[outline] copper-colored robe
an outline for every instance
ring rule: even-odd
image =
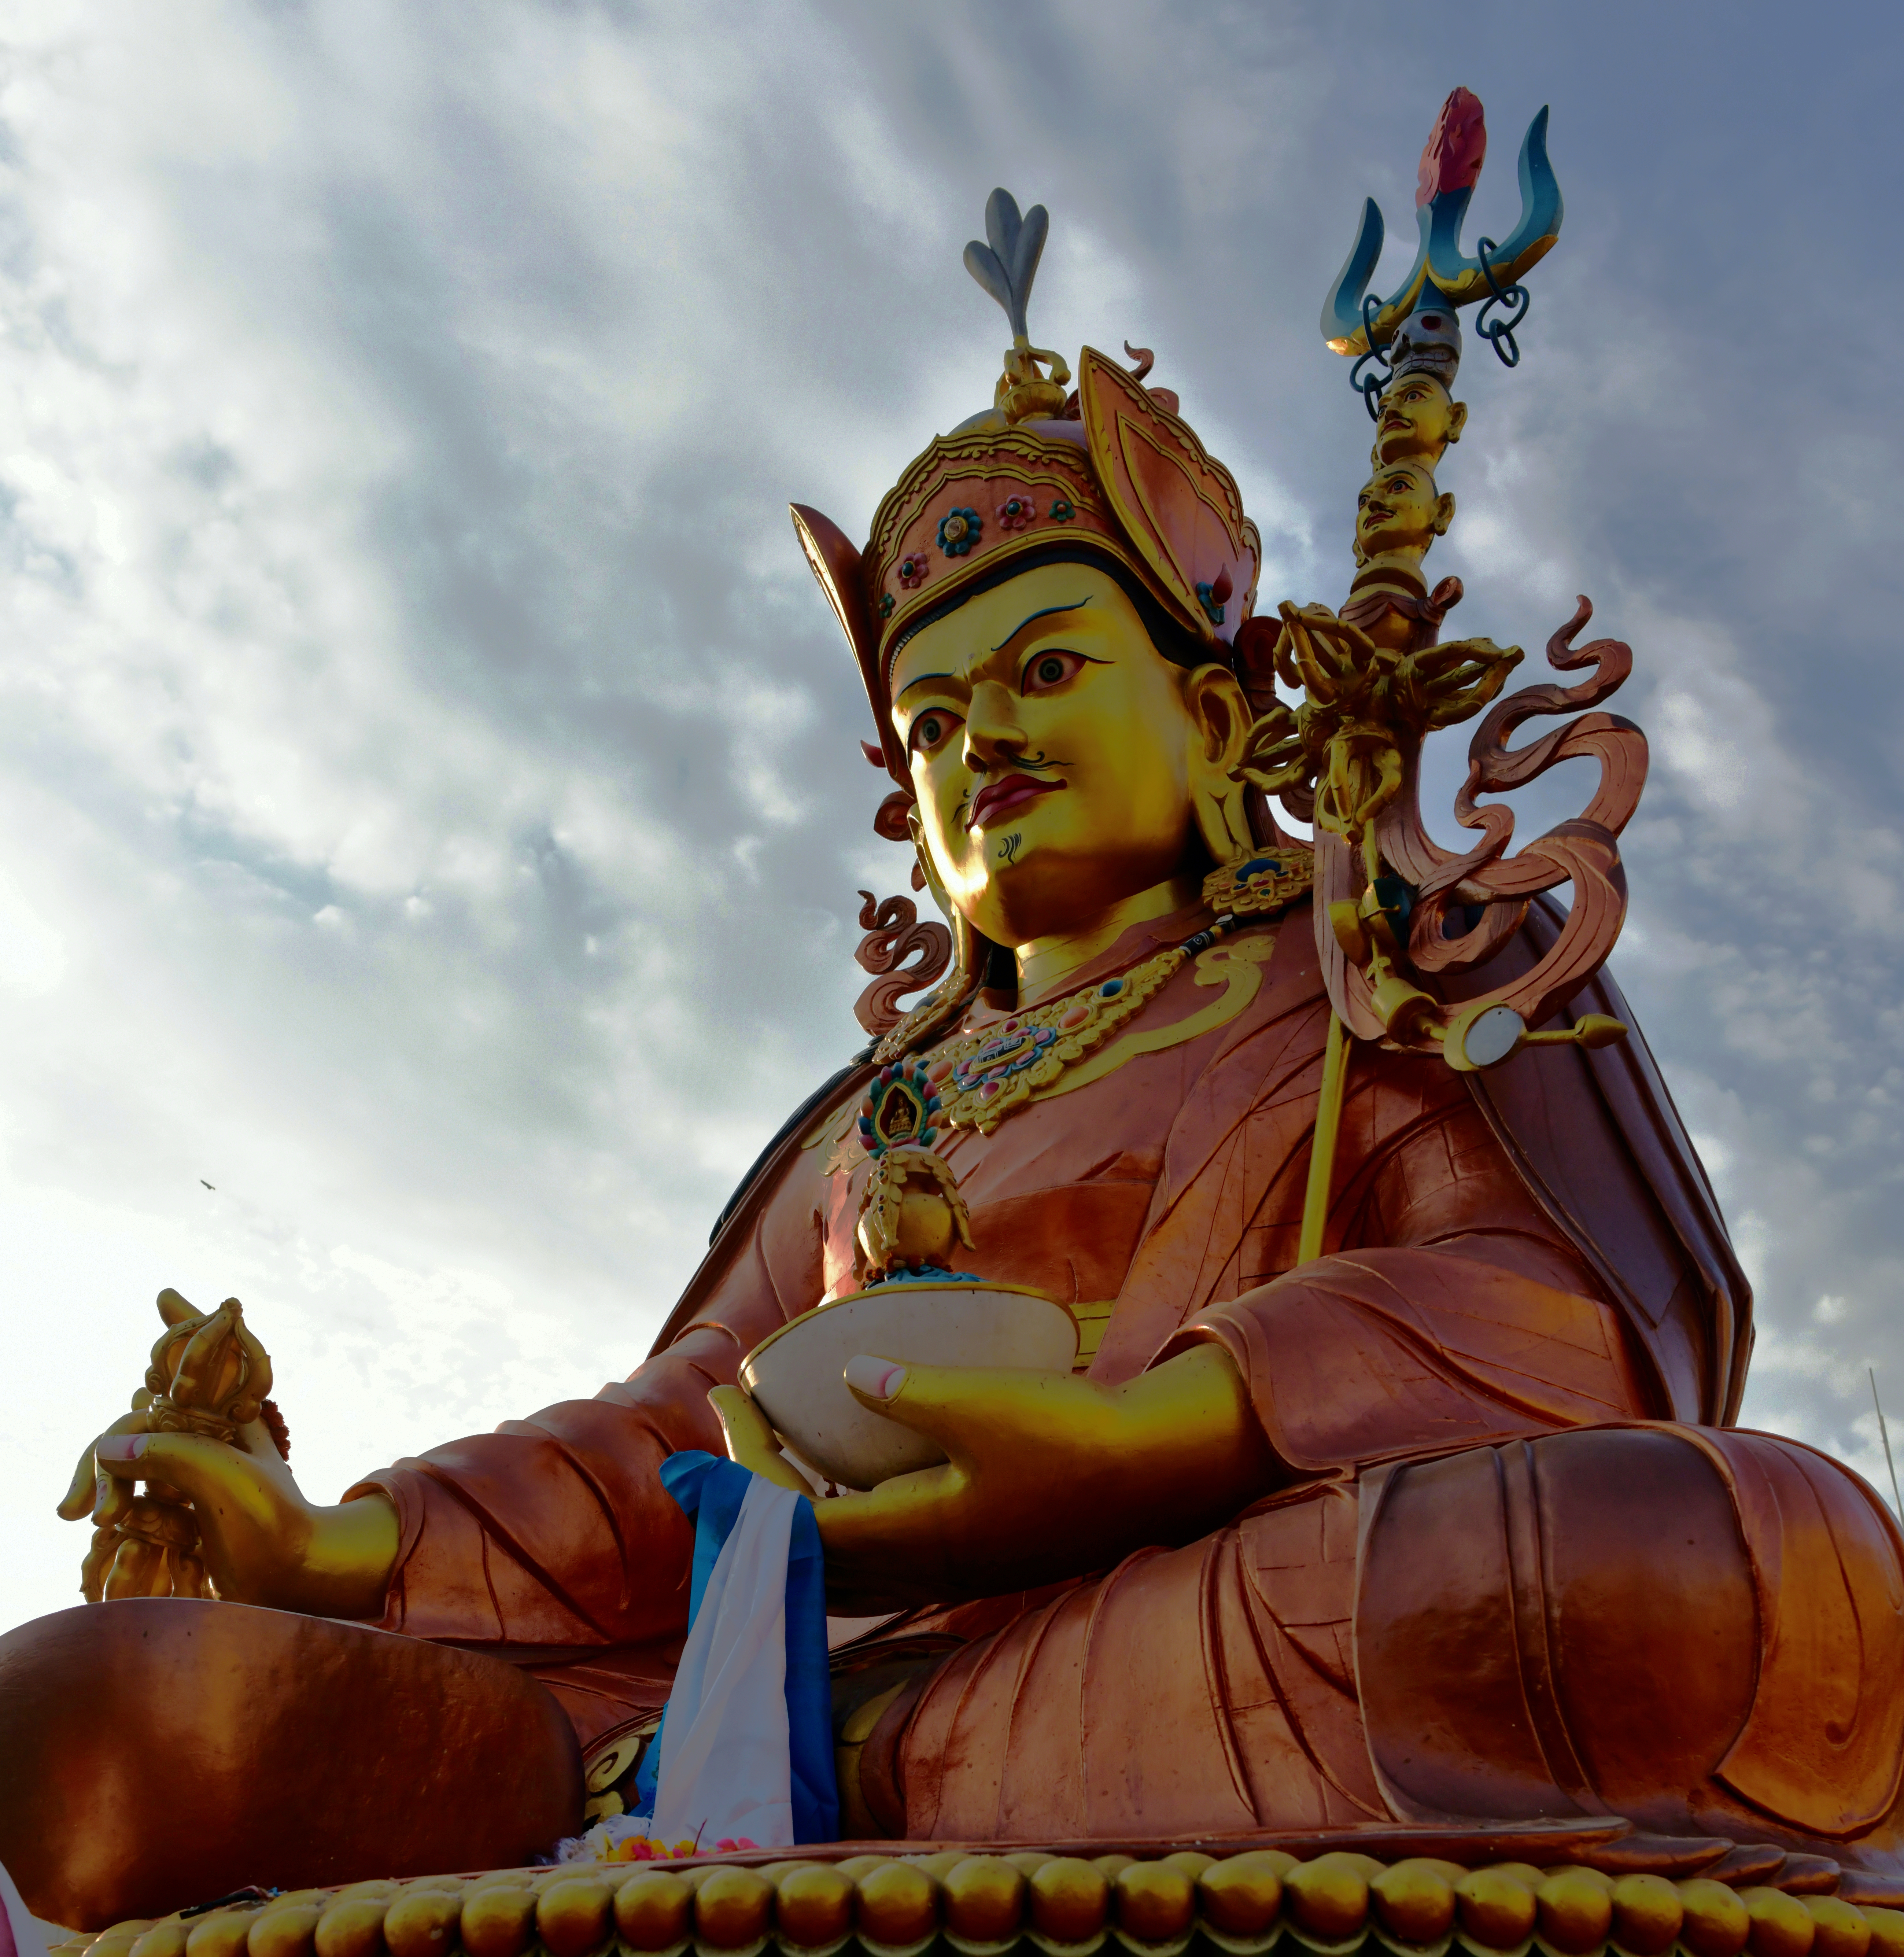
[[[1729,1432],[1749,1345],[1747,1295],[1704,1181],[1638,1038],[1604,1054],[1531,1050],[1492,1076],[1464,1080],[1436,1061],[1355,1049],[1325,1257],[1293,1274],[1327,1016],[1306,906],[1279,922],[1257,996],[1231,1022],[945,1145],[972,1212],[977,1270],[1086,1306],[1112,1300],[1091,1373],[1120,1380],[1196,1339],[1220,1341],[1236,1360],[1279,1467],[1277,1483],[1230,1526],[1198,1541],[1143,1550],[1100,1579],[909,1617],[872,1633],[958,1643],[889,1708],[862,1756],[867,1797],[889,1830],[916,1838],[1102,1838],[1407,1819],[1621,1813],[1657,1826],[1804,1841],[1859,1838],[1884,1860],[1904,1736],[1904,1636],[1896,1532],[1862,1482],[1795,1444]],[[662,1701],[684,1626],[690,1532],[655,1473],[671,1450],[721,1446],[705,1393],[785,1319],[848,1288],[862,1162],[841,1161],[830,1109],[791,1136],[744,1193],[650,1358],[626,1382],[384,1472],[403,1535],[385,1627],[493,1652],[529,1667],[557,1691],[588,1744]],[[1183,916],[1128,935],[1086,977],[1125,967],[1195,927]],[[1145,1010],[1146,1029],[1189,1018],[1211,1003],[1186,969]],[[1577,1003],[1625,1011],[1607,986]]]

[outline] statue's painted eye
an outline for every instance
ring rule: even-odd
[[[1027,667],[1021,689],[1028,693],[1047,690],[1062,684],[1080,669],[1085,662],[1075,653],[1051,652],[1036,656]]]
[[[943,744],[955,724],[949,716],[930,711],[914,721],[910,732],[910,744],[917,751],[929,752]]]

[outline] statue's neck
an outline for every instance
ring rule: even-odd
[[[1381,553],[1367,558],[1358,570],[1352,583],[1352,596],[1369,586],[1405,590],[1415,595],[1426,595],[1427,586],[1421,563],[1426,551],[1420,549],[1404,549]]]
[[[1074,975],[1102,955],[1132,928],[1194,906],[1199,901],[1200,885],[1195,876],[1181,876],[1157,884],[1116,904],[1088,927],[1077,931],[1030,939],[1015,947],[1018,978],[1018,1006],[1027,1008],[1063,990]]]

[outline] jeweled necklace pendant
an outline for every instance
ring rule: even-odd
[[[948,1277],[951,1254],[958,1244],[972,1247],[969,1216],[951,1168],[932,1147],[938,1131],[931,1124],[941,1105],[921,1062],[911,1059],[881,1069],[859,1109],[857,1123],[861,1143],[873,1164],[862,1194],[856,1235],[868,1285],[910,1276]]]
[[[869,1156],[876,1156],[891,1147],[908,1144],[930,1148],[936,1137],[932,1123],[941,1105],[922,1065],[916,1061],[904,1061],[883,1067],[870,1086],[857,1117],[862,1144]]]

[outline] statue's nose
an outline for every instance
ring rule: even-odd
[[[1026,736],[1015,711],[1014,697],[1009,689],[995,681],[986,681],[974,688],[966,723],[965,757],[969,765],[984,769],[1024,747]]]

